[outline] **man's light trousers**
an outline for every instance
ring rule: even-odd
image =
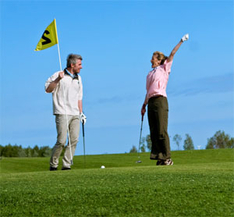
[[[56,123],[57,135],[57,141],[54,147],[53,148],[51,157],[50,162],[50,166],[56,168],[58,167],[59,162],[59,158],[63,150],[64,146],[65,150],[62,162],[63,163],[62,167],[65,168],[70,168],[71,166],[71,158],[72,160],[75,153],[76,146],[78,142],[79,135],[80,129],[80,120],[78,115],[75,116],[71,115],[60,115],[56,115],[55,119]],[[70,143],[70,144],[69,144],[67,127],[69,129]],[[71,151],[72,157],[70,154],[70,146],[71,144]],[[67,142],[67,146],[65,148],[66,141]]]

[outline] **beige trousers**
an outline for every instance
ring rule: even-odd
[[[54,147],[53,148],[51,157],[50,162],[50,166],[56,168],[58,167],[59,162],[59,158],[63,150],[64,146],[65,150],[62,162],[62,167],[65,168],[70,168],[71,166],[71,160],[72,160],[75,153],[76,146],[78,142],[80,127],[80,120],[78,115],[74,116],[68,114],[66,119],[66,115],[56,115],[55,119],[56,123],[57,135],[57,141]],[[68,138],[67,125],[68,125],[70,140],[70,144],[69,143]],[[66,141],[67,142],[67,146],[65,148]],[[71,147],[71,155],[70,152],[70,145]]]

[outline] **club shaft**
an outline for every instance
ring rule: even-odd
[[[84,169],[86,166],[86,160],[85,157],[86,159],[85,154],[85,136],[84,127],[84,123],[82,123],[82,127],[83,139],[83,145],[84,159]]]
[[[140,153],[140,147],[142,134],[143,118],[143,115],[141,121],[140,135],[139,141],[138,154],[138,158],[140,158],[139,151]]]

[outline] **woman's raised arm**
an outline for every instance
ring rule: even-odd
[[[187,34],[183,36],[178,44],[174,47],[169,56],[167,61],[169,62],[173,60],[175,53],[176,53],[183,42],[189,39],[189,34]]]

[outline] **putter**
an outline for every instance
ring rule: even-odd
[[[142,114],[141,124],[140,135],[139,142],[138,153],[137,151],[138,155],[138,161],[135,162],[137,163],[142,163],[142,161],[141,161],[139,153],[140,149],[141,139],[142,133],[143,119],[144,116]]]
[[[84,122],[82,122],[82,126],[83,138],[83,145],[84,159],[84,169],[86,167],[86,163],[85,154],[85,137],[84,126]]]

